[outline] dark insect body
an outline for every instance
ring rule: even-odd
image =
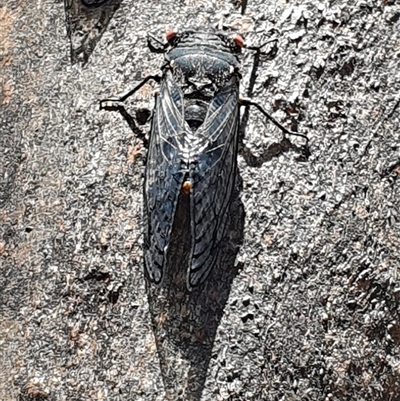
[[[179,199],[183,196],[189,198],[190,228],[190,245],[186,278],[187,288],[191,290],[203,282],[217,262],[220,245],[229,216],[229,209],[235,184],[240,116],[240,106],[253,104],[270,119],[269,115],[256,103],[239,100],[240,66],[238,56],[244,43],[240,36],[219,31],[194,29],[181,32],[171,31],[167,33],[168,43],[160,50],[165,52],[165,64],[162,68],[162,76],[150,76],[128,93],[116,101],[121,103],[152,78],[161,84],[156,99],[150,134],[144,185],[144,255],[146,272],[150,281],[160,284],[165,276],[168,262],[167,257]],[[121,111],[126,118],[126,112],[122,106],[105,106],[101,108]],[[286,130],[273,120],[281,129]]]
[[[108,2],[110,0],[81,0],[81,2],[85,7],[90,8],[97,8],[102,6]]]
[[[167,260],[167,253],[179,195],[182,191],[190,197],[191,247],[187,269],[187,285],[189,289],[201,283],[207,276],[215,264],[227,217],[235,180],[239,121],[239,62],[236,55],[240,49],[231,36],[224,33],[186,31],[178,36],[170,35],[171,48],[166,55],[166,64],[152,122],[145,182],[145,214],[147,218],[145,236],[145,263],[151,280],[157,283],[161,281]]]

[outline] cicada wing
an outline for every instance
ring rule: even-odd
[[[191,199],[192,254],[187,279],[188,287],[191,288],[203,282],[215,264],[218,254],[218,248],[223,235],[235,182],[239,124],[240,120],[238,98],[239,85],[237,79],[233,78],[231,82],[217,93],[210,104],[205,121],[196,133],[200,141],[197,157],[197,162],[190,167],[190,174],[193,185]],[[202,141],[204,149],[200,149]]]
[[[179,195],[183,180],[185,167],[179,153],[179,137],[184,135],[185,125],[183,114],[183,94],[168,72],[165,79],[161,84],[159,96],[157,96],[150,137],[149,147],[146,166],[144,192],[144,221],[145,225],[144,242],[144,254],[146,270],[151,281],[159,284],[163,278],[166,261],[166,257]]]

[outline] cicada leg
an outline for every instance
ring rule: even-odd
[[[126,94],[118,98],[117,97],[100,100],[100,110],[114,111],[118,111],[122,116],[128,124],[132,131],[140,138],[145,141],[145,134],[138,128],[134,118],[127,111],[123,102],[132,95],[136,92],[149,81],[153,80],[159,83],[161,81],[161,77],[157,75],[151,75],[147,77],[130,91]]]
[[[308,142],[308,139],[306,135],[295,132],[289,130],[284,127],[270,115],[269,114],[262,106],[255,102],[250,100],[251,99],[243,99],[243,98],[239,100],[241,105],[244,106],[253,106],[257,108],[261,113],[275,125],[285,134],[302,137],[303,138]]]

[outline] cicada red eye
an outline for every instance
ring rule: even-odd
[[[243,48],[244,46],[244,39],[239,35],[235,35],[232,39],[236,45],[237,46],[240,48]]]
[[[175,38],[177,36],[178,32],[178,31],[175,27],[174,29],[168,30],[166,33],[166,38],[168,42]]]

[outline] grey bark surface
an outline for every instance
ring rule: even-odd
[[[242,5],[229,1],[117,1],[108,15],[95,8],[96,21],[87,33],[79,9],[74,10],[78,23],[72,26],[62,2],[6,0],[0,6],[0,400],[231,400],[400,400],[400,261],[400,154],[399,150],[400,110],[400,5],[395,1],[248,1]],[[167,28],[215,25],[220,22],[243,34],[248,44],[257,45],[269,40],[272,31],[279,42],[268,45],[258,58],[253,51],[244,51],[242,92],[262,104],[282,125],[308,135],[309,153],[306,158],[301,151],[304,141],[295,137],[286,138],[255,109],[249,109],[243,131],[243,147],[239,156],[239,186],[220,268],[201,289],[187,294],[177,282],[160,289],[145,283],[142,254],[142,186],[146,149],[119,114],[99,111],[99,99],[124,94],[147,75],[159,72],[163,57],[147,51],[146,32],[163,33]],[[126,103],[129,110],[152,109],[155,84],[146,85]],[[88,38],[86,52],[78,52],[81,38]],[[148,133],[149,123],[137,128]],[[71,48],[77,53],[71,63]]]

